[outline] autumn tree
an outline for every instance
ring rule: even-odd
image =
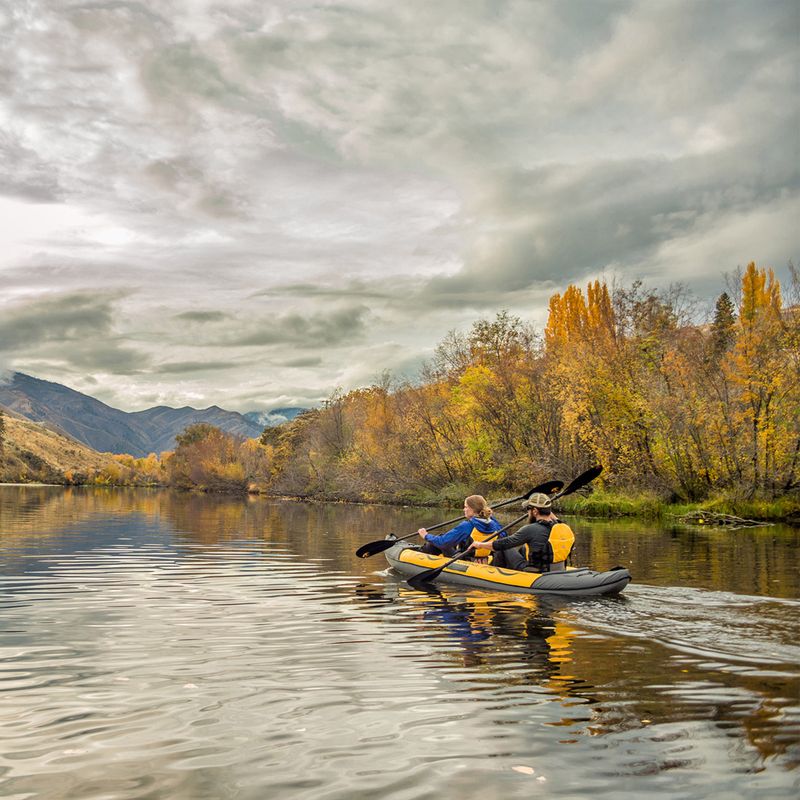
[[[200,423],[190,426],[176,437],[177,447],[168,463],[169,482],[181,488],[193,488],[207,490],[230,491],[242,491],[247,487],[248,479],[241,458],[241,449],[243,440],[206,423]]]
[[[565,292],[552,298],[545,337],[549,368],[557,382],[562,414],[564,433],[571,443],[576,467],[580,465],[581,453],[607,465],[611,473],[623,478],[642,473],[643,463],[653,472],[650,410],[645,398],[650,384],[646,354],[650,351],[645,343],[657,335],[658,328],[653,324],[658,306],[656,296],[640,292],[640,284],[635,284],[627,293],[619,293],[612,299],[605,282],[596,281],[588,284],[586,296],[578,286],[570,285]]]
[[[723,365],[726,375],[738,390],[737,420],[747,433],[749,470],[747,478],[751,494],[759,492],[774,492],[777,487],[778,472],[787,455],[795,451],[798,434],[798,399],[796,382],[790,379],[788,368],[791,357],[792,340],[783,316],[780,286],[771,269],[760,269],[751,261],[743,274],[736,341]]]

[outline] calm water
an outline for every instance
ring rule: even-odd
[[[0,798],[169,798],[337,798],[639,798],[796,797],[800,786],[800,531],[777,526],[733,532],[663,530],[648,523],[572,522],[578,536],[575,563],[602,568],[628,565],[635,578],[622,597],[565,602],[479,592],[447,591],[440,597],[415,592],[387,572],[383,555],[361,561],[352,555],[357,546],[392,531],[404,534],[447,515],[429,511],[190,496],[163,492],[0,486]]]

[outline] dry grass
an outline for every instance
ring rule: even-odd
[[[108,466],[113,460],[110,454],[99,453],[68,437],[50,430],[41,424],[24,419],[6,412],[4,416],[5,426],[5,442],[0,462],[0,480],[16,482],[16,481],[79,482],[81,477]]]

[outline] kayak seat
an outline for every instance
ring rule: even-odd
[[[550,572],[556,572],[565,571],[567,562],[574,546],[575,540],[574,534],[569,526],[564,523],[558,523],[552,527],[549,536],[549,543],[552,550],[552,562],[550,566]]]

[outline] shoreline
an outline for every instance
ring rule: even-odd
[[[564,513],[590,519],[638,518],[642,519],[675,520],[675,524],[693,524],[679,521],[678,517],[695,512],[725,514],[763,523],[778,523],[800,528],[800,494],[796,493],[769,500],[752,500],[722,495],[702,501],[677,503],[667,502],[648,492],[634,493],[610,492],[600,489],[585,496],[565,498],[558,504]],[[375,505],[392,507],[458,509],[460,504],[447,497],[423,501],[406,498],[372,500],[327,496],[273,494],[266,491],[252,490],[187,489],[166,485],[158,485],[91,483],[49,483],[37,482],[0,482],[0,486],[13,487],[43,487],[164,490],[245,498],[263,497],[269,499],[317,503],[340,503],[354,505]],[[701,524],[697,527],[722,527],[711,524]]]

